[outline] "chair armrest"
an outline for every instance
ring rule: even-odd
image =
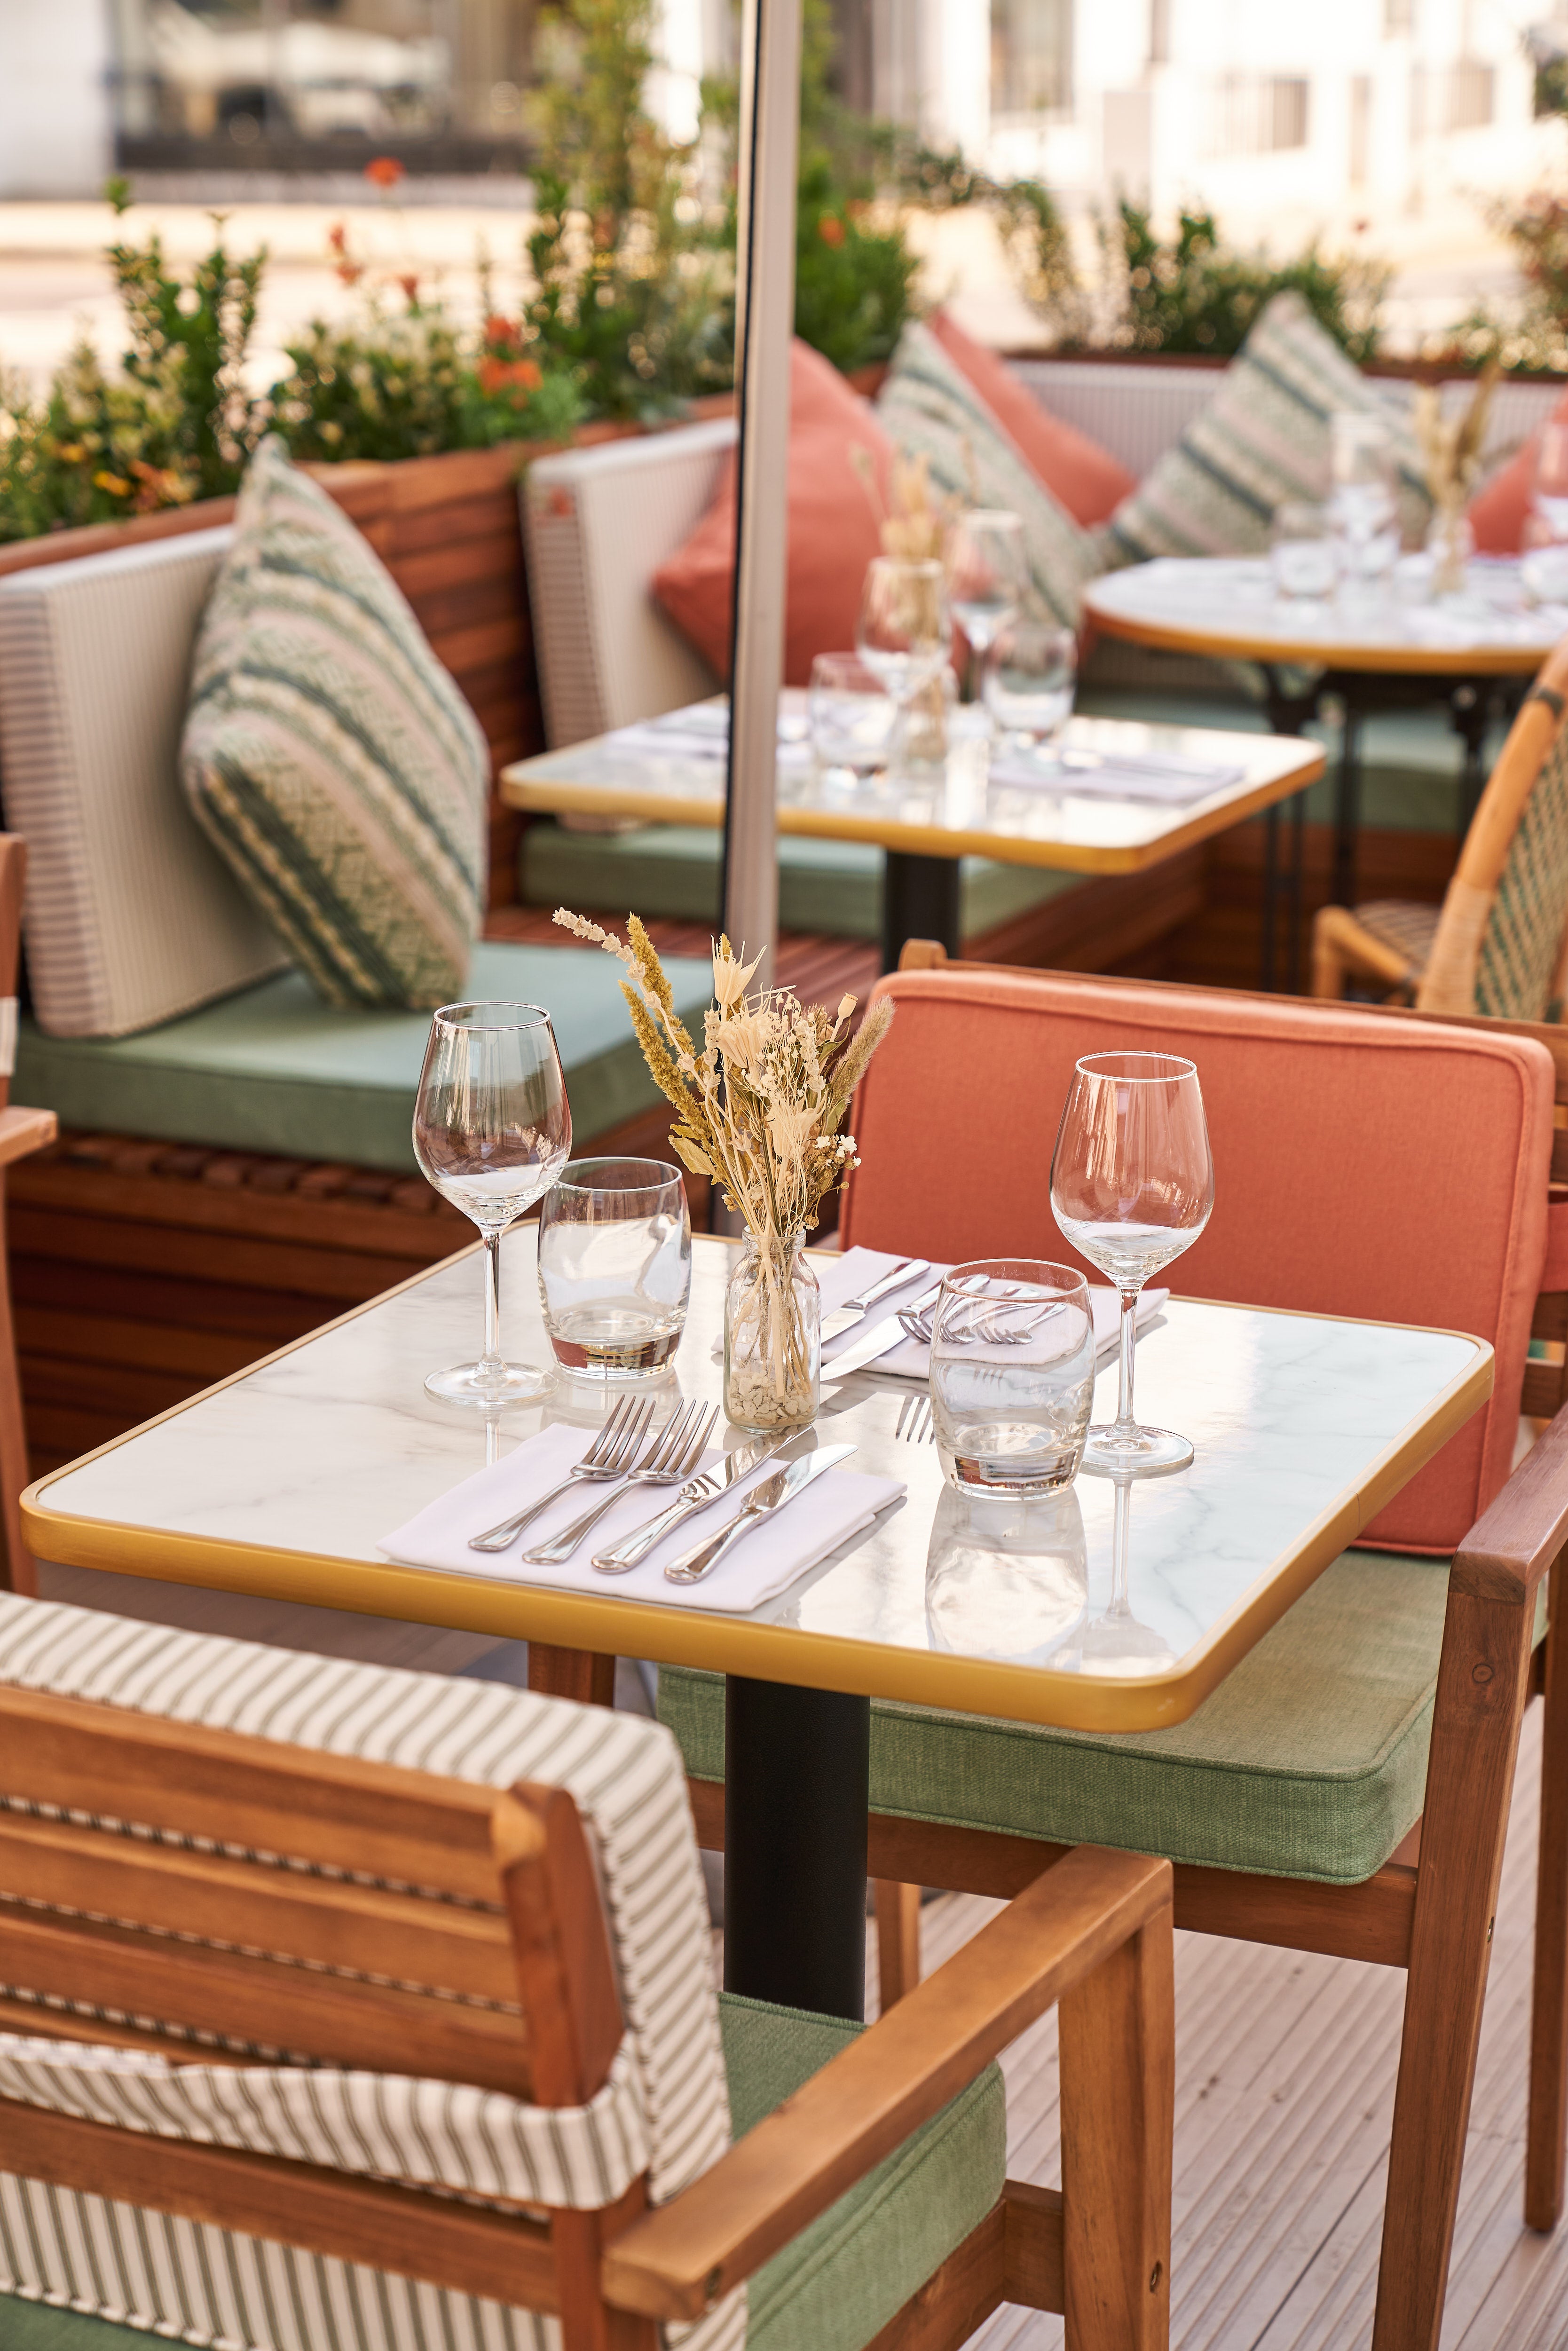
[[[605,2252],[601,2284],[607,2302],[649,2318],[695,2318],[765,2262],[958,2093],[1011,2041],[1171,1902],[1172,1874],[1167,1862],[1085,1846],[1076,1848],[1030,1886],[943,1967],[812,2077],[677,2198],[635,2220]]]
[[[10,1107],[0,1111],[0,1168],[32,1154],[55,1141],[58,1133],[57,1114],[52,1111],[22,1107]]]
[[[1466,1537],[1453,1561],[1449,1588],[1488,1599],[1523,1603],[1568,1542],[1568,1407],[1563,1407]]]

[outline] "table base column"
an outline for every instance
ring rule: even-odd
[[[870,1702],[867,1698],[731,1677],[727,1680],[725,1949],[725,1989],[744,1996],[859,2021],[864,2016],[865,1923]]]
[[[959,861],[955,858],[931,857],[888,850],[883,864],[883,970],[896,970],[903,944],[910,937],[936,939],[953,958],[960,954],[961,894]]]

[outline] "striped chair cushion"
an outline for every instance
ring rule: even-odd
[[[646,2166],[653,2200],[664,2200],[709,2168],[729,2143],[729,2111],[703,1886],[679,1755],[669,1733],[643,1720],[493,1686],[299,1655],[0,1594],[0,1681],[500,1787],[528,1778],[570,1789],[596,1837],[628,2028],[607,2085],[591,2105],[561,2112],[461,2085],[274,2062],[214,2067],[47,2036],[47,1987],[0,1987],[38,2005],[38,2036],[0,2033],[0,2095],[132,2128],[478,2194],[585,2209],[608,2203]],[[60,2261],[74,2250],[72,2306],[175,2332],[189,2344],[319,2351],[340,2341],[359,2351],[540,2351],[559,2342],[555,2322],[203,2227],[0,2174],[0,2293],[57,2294]],[[735,2351],[747,2332],[744,2293],[668,2338],[703,2351]],[[172,2058],[190,2054],[169,2029]]]
[[[1105,566],[1116,567],[1166,556],[1248,556],[1267,549],[1271,517],[1279,506],[1291,500],[1322,501],[1330,488],[1331,417],[1335,412],[1356,411],[1381,415],[1394,431],[1401,525],[1407,538],[1423,537],[1432,511],[1420,459],[1408,422],[1354,367],[1295,292],[1278,294],[1259,317],[1212,399],[1098,533]]]
[[[1064,625],[1078,625],[1082,589],[1106,566],[1093,537],[1077,524],[1035,475],[967,378],[957,369],[929,329],[915,321],[904,329],[877,403],[878,417],[889,439],[905,456],[925,456],[935,486],[966,505],[1015,512],[1021,517],[1033,586],[1043,605]]]
[[[408,604],[363,536],[271,437],[256,453],[239,497],[234,545],[213,592],[197,643],[182,754],[184,785],[198,819],[238,879],[322,995],[335,1004],[430,1008],[461,993],[484,905],[488,752],[472,711],[429,647]]]

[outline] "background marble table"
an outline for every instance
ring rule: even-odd
[[[604,1394],[597,1382],[565,1381],[550,1402],[486,1419],[427,1396],[423,1373],[472,1353],[482,1318],[478,1252],[459,1256],[30,1489],[22,1506],[31,1548],[50,1560],[489,1632],[570,1648],[699,1665],[754,1678],[1092,1729],[1145,1729],[1182,1719],[1490,1391],[1491,1350],[1463,1335],[1175,1300],[1139,1340],[1139,1412],[1191,1437],[1197,1457],[1190,1471],[1121,1489],[1086,1477],[1051,1505],[965,1504],[944,1485],[935,1447],[901,1441],[896,1424],[915,1384],[870,1371],[825,1387],[821,1441],[857,1443],[856,1465],[907,1480],[907,1494],[865,1533],[751,1615],[728,1616],[527,1584],[505,1557],[467,1577],[392,1565],[377,1552],[377,1539],[549,1417],[601,1418]],[[698,1237],[688,1329],[661,1395],[716,1395],[727,1244]],[[534,1271],[534,1228],[523,1227],[504,1244],[503,1341],[515,1356],[548,1360]],[[1096,1392],[1097,1415],[1113,1410],[1114,1367],[1104,1368]],[[1114,1590],[1117,1532],[1125,1536],[1125,1590]]]

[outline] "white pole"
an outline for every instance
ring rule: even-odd
[[[778,884],[775,824],[777,708],[782,681],[787,549],[787,482],[801,41],[801,0],[745,0],[739,132],[737,338],[739,434],[730,734],[724,850],[724,920],[735,950],[768,956],[759,977],[771,985],[778,922]]]

